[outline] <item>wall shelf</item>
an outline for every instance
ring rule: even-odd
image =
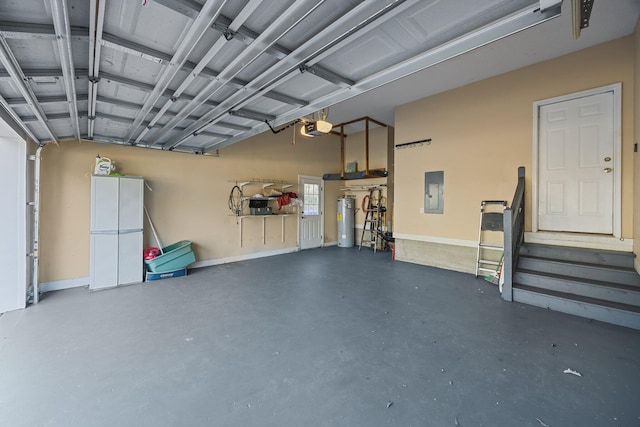
[[[245,215],[247,207],[245,202],[253,200],[266,201],[270,202],[278,199],[283,195],[287,193],[290,188],[295,187],[292,183],[280,180],[253,179],[241,180],[229,181],[241,189],[243,195],[240,198],[240,211],[241,215],[229,215],[234,217],[238,220],[239,228],[239,235],[240,247],[243,247],[243,231],[244,227],[243,223],[245,219],[249,219],[262,218],[262,243],[266,245],[266,226],[267,218],[279,217],[281,221],[281,237],[283,244],[285,241],[285,218],[293,216],[298,217],[297,211],[263,215]],[[261,194],[267,189],[277,191],[282,195],[267,195],[260,196],[255,194],[248,196],[244,196],[245,188],[254,189],[256,193]]]

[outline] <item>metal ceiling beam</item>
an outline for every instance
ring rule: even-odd
[[[0,32],[6,39],[18,39],[33,40],[37,39],[46,40],[56,40],[56,33],[53,25],[45,24],[18,22],[0,20]],[[70,26],[70,34],[72,39],[86,39],[88,29],[84,27]]]
[[[161,97],[173,79],[187,60],[190,54],[207,31],[220,13],[222,8],[227,0],[207,0],[197,17],[189,24],[187,33],[181,41],[168,66],[163,68],[157,80],[158,80],[152,92],[147,98],[142,109],[136,116],[133,124],[125,137],[125,141],[130,142],[133,138],[143,121],[155,104]]]
[[[46,118],[50,121],[55,120],[67,120],[71,118],[70,113],[66,112],[64,113],[56,113],[48,114]],[[19,118],[26,123],[29,122],[34,122],[39,120],[36,116],[23,116]],[[78,111],[78,117],[83,117],[87,116],[87,111]],[[64,138],[59,138],[62,139]]]
[[[23,69],[22,73],[26,78],[31,79],[35,78],[58,77],[62,77],[63,73],[62,69]],[[84,69],[75,69],[74,74],[78,77],[86,77],[88,74],[88,70]],[[7,71],[0,71],[0,78],[3,79],[12,78],[11,74]]]
[[[101,79],[109,80],[125,85],[133,87],[140,90],[149,92],[153,91],[154,86],[150,84],[110,73],[106,73],[102,72],[101,75]],[[167,89],[162,95],[169,98],[173,96],[174,92],[173,90]],[[180,97],[184,100],[191,100],[195,98],[193,95],[184,94]],[[204,104],[211,107],[215,107],[219,104],[213,101],[208,101]]]
[[[52,103],[58,103],[67,102],[66,95],[53,95],[49,96],[37,96],[37,100],[39,104]],[[27,105],[27,103],[21,96],[16,98],[5,98],[6,103],[12,106]],[[77,94],[76,99],[78,101],[84,100],[87,96],[82,94]]]
[[[247,110],[233,110],[229,112],[230,115],[239,117],[260,122],[264,122],[266,120],[270,121],[275,119],[276,117],[272,115],[269,115],[258,112]]]
[[[100,78],[99,70],[101,57],[101,52],[105,13],[106,0],[91,0],[90,5],[89,51],[88,94],[88,107],[89,111],[88,118],[88,138],[93,138],[95,127],[95,119],[97,104],[97,100],[98,86]]]
[[[293,97],[273,91],[268,92],[261,95],[263,96],[280,102],[286,104],[302,106],[305,106],[309,104],[309,102]]]
[[[34,92],[26,82],[26,77],[24,74],[4,37],[0,34],[0,62],[12,78],[14,84],[28,104],[32,111],[38,119],[38,121],[44,128],[51,140],[57,142],[57,138],[47,122],[47,117],[38,102]]]
[[[201,135],[206,136],[219,138],[223,139],[227,139],[233,137],[233,135],[218,133],[209,131],[205,131],[200,134]]]
[[[154,85],[125,77],[109,73],[104,72],[100,74],[100,80],[109,80],[142,90],[150,92],[154,89]]]
[[[301,65],[299,68],[302,73],[308,72],[322,79],[332,83],[340,87],[344,88],[348,88],[354,85],[356,81],[343,77],[338,74],[327,69],[324,69],[320,67],[314,66]]]
[[[188,17],[191,19],[195,19],[199,13],[202,7],[200,4],[193,0],[154,0],[154,3],[157,3]]]
[[[134,119],[127,117],[106,113],[102,113],[98,112],[96,118],[96,119],[100,119],[111,120],[123,123],[129,124],[133,123]],[[204,131],[200,135],[214,138],[223,139],[227,139],[235,135],[224,134],[208,131]],[[68,114],[64,113],[56,115],[55,119],[69,119]],[[175,130],[178,131],[182,131],[186,128],[180,127],[176,127]],[[142,123],[146,126],[151,126],[148,120]],[[25,120],[30,122],[33,118],[31,117],[26,117]],[[86,112],[82,112],[80,116],[88,114]],[[109,137],[103,135],[101,136],[112,139],[115,137]],[[124,145],[124,141],[116,138],[116,140],[121,141]]]
[[[103,96],[98,95],[97,100],[99,102],[131,109],[132,110],[138,111],[142,108],[142,104],[131,102],[125,101],[120,99]],[[174,116],[178,114],[172,111],[168,111],[164,114],[168,116]],[[196,121],[200,116],[189,116],[188,119]],[[155,107],[150,111],[153,113],[157,113],[159,110],[159,108]]]
[[[353,85],[352,81],[336,73],[316,64],[313,68],[312,73],[324,78],[323,76],[331,76],[331,81],[327,78],[324,79],[341,86],[344,84]],[[235,38],[248,45],[256,39],[259,35],[258,33],[247,27],[242,26],[236,31],[241,37]],[[277,43],[267,49],[266,53],[270,54],[278,59],[283,59],[291,53],[291,50]],[[213,26],[219,31],[224,32],[230,23],[230,19],[222,15],[221,15]],[[263,95],[270,98],[276,99],[269,95],[273,92],[268,92]],[[309,103],[299,104],[295,102],[290,102],[297,105],[306,105]]]
[[[243,8],[238,15],[230,25],[227,33],[218,37],[218,38],[199,62],[194,69],[181,83],[175,92],[174,97],[179,97],[192,83],[200,73],[213,59],[228,42],[228,38],[227,34],[232,34],[255,10],[263,0],[251,0]],[[185,117],[191,112],[187,112],[186,115],[179,114],[175,117],[164,127],[162,135],[155,137],[156,141],[161,136],[165,135],[179,123]],[[156,123],[171,106],[174,101],[175,103],[175,98],[171,98],[164,103],[156,115],[151,120],[152,125]],[[137,144],[142,139],[149,130],[148,128],[142,131],[135,141]]]
[[[276,18],[274,22],[265,29],[260,36],[230,62],[220,73],[217,80],[209,83],[188,106],[182,110],[183,114],[189,114],[223,88],[230,80],[234,78],[244,69],[251,64],[271,46],[306,18],[322,4],[325,0],[301,0],[296,2]],[[183,141],[173,142],[167,146],[163,146],[163,149],[170,149]],[[156,141],[169,130],[164,128],[152,143]],[[191,125],[188,129],[195,128],[188,134],[193,134],[199,127]],[[186,136],[186,131],[180,136]]]
[[[11,107],[5,98],[0,95],[0,104],[4,110],[15,123],[18,126],[36,143],[39,145],[41,144],[40,140],[35,135],[32,131],[20,118],[17,114]],[[6,118],[7,123],[9,118]]]
[[[101,40],[102,45],[131,55],[140,57],[147,60],[160,64],[171,61],[172,57],[171,55],[152,48],[150,48],[140,44],[126,40],[112,34],[104,33]]]
[[[318,63],[320,58],[324,58],[330,52],[335,52],[338,46],[344,46],[351,40],[355,39],[374,29],[379,25],[393,18],[414,5],[419,1],[414,0],[406,1],[403,0],[389,5],[372,14],[366,19],[359,22],[355,22],[353,26],[343,33],[332,38],[330,34],[326,36],[332,40],[320,47],[304,61],[298,65],[299,71],[309,70],[312,65],[315,72],[323,75],[327,81],[335,80],[335,84],[342,88],[339,90],[348,90],[356,83],[348,79],[340,84],[340,80],[342,77],[335,73],[322,67]],[[262,90],[269,91],[289,80],[298,76],[297,72],[291,71],[271,80]],[[298,110],[298,117],[308,114],[329,106],[334,104],[328,104],[319,108],[306,106],[308,107]],[[236,106],[241,107],[251,102],[257,98],[260,94],[256,94],[247,97]]]
[[[72,36],[86,38],[89,33],[90,57],[89,70],[94,69],[96,51],[100,56],[100,47],[105,47],[125,53],[163,65],[171,61],[172,56],[167,53],[133,42],[111,34],[100,31],[102,35],[96,34],[96,27],[102,28],[102,25],[97,25],[104,20],[104,10],[101,10],[96,20],[89,20],[92,25],[88,28],[80,27],[72,27]],[[0,21],[0,32],[7,34],[8,38],[56,40],[55,31],[52,25],[35,24],[6,21]],[[303,106],[309,104],[306,101],[278,93],[268,92],[263,96],[283,103]],[[238,26],[236,30],[232,27],[240,37],[233,38],[239,40],[248,45],[259,35],[255,32],[243,26]],[[232,20],[221,15],[211,27],[222,33],[230,28]],[[286,56],[291,51],[279,45],[275,45],[266,51],[279,59]],[[212,80],[217,78],[219,73],[205,66],[200,72],[199,76]],[[182,68],[190,74],[199,65],[188,60]],[[248,82],[235,78],[230,83],[238,87],[242,87]],[[9,78],[8,74],[0,72],[0,78]],[[92,0],[91,9],[99,7],[94,5],[98,0]],[[105,2],[101,2],[99,6],[104,9]],[[95,17],[95,12],[91,11],[90,15]],[[94,70],[95,76],[99,76],[97,70]],[[313,68],[323,70],[318,65]],[[88,84],[97,86],[97,82]],[[99,69],[99,62],[95,64]],[[98,45],[95,44],[98,38]],[[9,31],[4,31],[6,27]]]
[[[550,9],[544,12],[540,12],[536,3],[463,35],[419,54],[396,65],[362,79],[349,89],[341,89],[313,101],[306,107],[288,112],[279,116],[274,125],[280,125],[294,120],[302,115],[310,113],[340,102],[408,75],[435,65],[510,35],[552,19],[560,15],[560,8]],[[256,126],[251,131],[224,142],[210,145],[205,150],[215,150],[239,141],[244,138],[254,135],[264,130],[260,126]]]
[[[65,0],[51,0],[50,2],[57,41],[58,51],[58,57],[62,66],[65,91],[67,99],[70,117],[76,139],[80,140],[80,130],[78,118],[78,111],[73,58],[71,43],[70,39],[71,35],[67,1]]]
[[[240,108],[247,104],[247,99],[255,99],[263,93],[274,88],[281,79],[293,73],[299,73],[299,66],[305,64],[316,55],[342,39],[365,27],[372,27],[374,22],[378,23],[380,18],[384,16],[401,4],[414,4],[419,0],[399,0],[391,3],[387,0],[372,0],[359,3],[346,13],[324,28],[297,48],[289,55],[264,71],[249,83],[242,92],[237,92],[231,95],[216,108],[204,115],[202,119],[192,125],[187,129],[191,132],[183,132],[172,145],[178,145],[189,139],[196,132],[222,119],[228,111]],[[259,126],[262,130],[265,125]]]
[[[95,119],[102,119],[111,120],[123,123],[129,124],[133,123],[135,119],[130,117],[126,117],[113,114],[100,112],[96,111],[96,114]],[[149,123],[148,121],[144,121],[142,125],[148,125]]]
[[[215,125],[221,127],[223,127],[236,130],[245,131],[251,130],[253,128],[249,127],[235,124],[233,123],[220,121],[215,124]]]

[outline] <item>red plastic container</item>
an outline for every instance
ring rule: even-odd
[[[143,259],[146,260],[150,260],[156,258],[160,253],[160,252],[159,248],[155,247],[148,247],[143,250]]]

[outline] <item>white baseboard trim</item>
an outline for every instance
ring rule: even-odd
[[[629,252],[633,252],[633,239],[622,239],[611,236],[604,236],[574,233],[535,232],[525,232],[525,242],[537,244],[545,244],[571,247]]]
[[[400,239],[418,241],[424,242],[457,246],[470,247],[477,248],[478,242],[474,240],[468,240],[447,238],[434,236],[409,234],[399,233],[394,232],[392,236],[396,239]]]
[[[81,278],[68,279],[48,282],[44,282],[39,284],[39,291],[42,293],[73,288],[77,287],[81,287],[88,286],[90,281],[90,277],[79,277]]]
[[[300,251],[297,246],[293,247],[275,250],[258,252],[236,256],[205,260],[192,263],[189,268],[199,268],[218,265],[260,258],[291,253]]]
[[[332,241],[334,242],[327,242],[323,244],[323,247],[336,246],[338,245],[338,242],[336,241]]]

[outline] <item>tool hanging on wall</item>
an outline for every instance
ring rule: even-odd
[[[228,200],[228,206],[229,208],[235,216],[242,216],[242,208],[243,192],[241,186],[235,185],[231,190]]]

